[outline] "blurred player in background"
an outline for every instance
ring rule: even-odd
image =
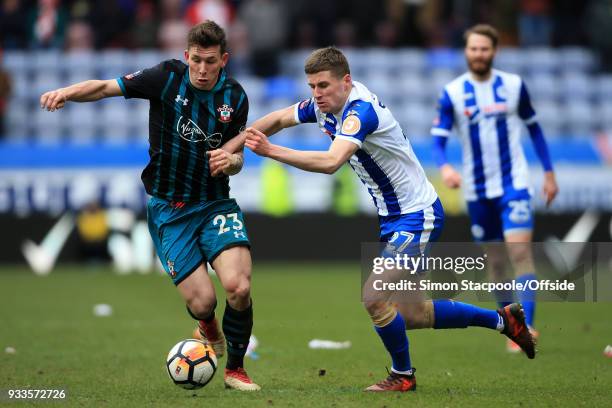
[[[0,140],[5,136],[6,129],[5,128],[5,116],[8,109],[8,102],[11,95],[12,86],[11,83],[11,78],[8,72],[4,70],[2,66],[3,58],[3,51],[0,47]]]
[[[259,386],[251,381],[243,367],[244,357],[252,330],[253,318],[250,290],[251,261],[250,246],[241,211],[235,200],[229,198],[229,176],[240,172],[243,162],[242,152],[231,154],[218,148],[237,135],[246,123],[249,108],[246,94],[238,82],[228,76],[224,69],[229,57],[226,48],[225,32],[215,22],[207,21],[191,28],[184,63],[178,60],[166,60],[156,66],[113,80],[90,80],[42,94],[40,101],[41,107],[51,111],[62,108],[67,101],[87,102],[115,96],[150,100],[149,137],[149,162],[141,175],[146,188],[151,197],[147,206],[149,229],[161,262],[186,302],[189,314],[199,322],[195,335],[210,343],[219,357],[223,356],[227,337],[228,357],[224,379],[226,387],[245,391],[260,390]],[[214,313],[217,302],[213,284],[207,272],[206,262],[213,266],[228,296],[221,331]],[[213,177],[208,170],[219,165],[225,169]]]
[[[399,125],[385,105],[361,83],[352,80],[348,62],[340,50],[329,47],[314,51],[306,60],[305,71],[313,97],[283,109],[273,112],[254,122],[243,137],[233,139],[223,148],[240,150],[242,141],[258,155],[265,156],[307,171],[331,174],[348,161],[370,193],[378,210],[381,242],[397,245],[415,243],[418,247],[437,240],[442,227],[444,214],[441,203]],[[410,391],[416,389],[416,381],[411,363],[406,329],[427,328],[445,329],[478,326],[500,331],[521,344],[531,359],[535,356],[533,340],[524,322],[523,312],[519,304],[512,304],[498,311],[483,309],[469,304],[446,300],[406,303],[401,315],[389,301],[366,301],[365,306],[384,345],[391,356],[392,368],[387,378],[367,388],[366,391]],[[299,151],[271,144],[267,137],[283,129],[303,123],[318,123],[320,129],[333,140],[328,151]]]
[[[530,194],[528,169],[520,140],[522,123],[526,124],[536,151],[545,171],[543,194],[547,207],[559,192],[542,129],[537,121],[526,87],[520,76],[492,69],[492,64],[497,50],[498,34],[490,25],[478,24],[465,32],[465,54],[469,71],[446,85],[440,97],[438,116],[432,129],[434,158],[440,169],[443,181],[450,189],[462,186],[472,224],[471,233],[477,242],[506,241],[508,254],[515,272],[516,280],[523,283],[536,279],[534,264],[530,246],[534,217]],[[446,161],[445,146],[453,126],[459,132],[463,150],[463,177]],[[486,247],[490,272],[494,280],[503,281],[506,250],[495,244]],[[534,336],[535,291],[528,290],[517,294],[524,308],[527,323]],[[513,293],[496,293],[501,307],[512,302]],[[507,347],[509,351],[521,351],[515,343],[508,341]]]

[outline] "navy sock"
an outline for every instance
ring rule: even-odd
[[[382,340],[385,347],[391,356],[392,360],[392,367],[394,370],[404,372],[412,369],[409,352],[409,344],[406,332],[405,321],[399,313],[396,313],[395,318],[387,325],[383,327],[373,326]]]
[[[223,318],[222,326],[226,338],[228,354],[228,358],[226,368],[233,370],[243,366],[244,357],[249,341],[252,330],[253,322],[253,316],[252,303],[247,309],[240,311],[233,309],[226,301],[226,306]]]
[[[517,291],[519,300],[522,304],[525,315],[526,324],[533,327],[534,316],[535,314],[535,310],[536,292],[528,288],[523,291]],[[535,273],[530,273],[521,276],[516,279],[516,282],[526,285],[528,281],[537,279]]]
[[[500,316],[496,311],[482,308],[469,304],[450,300],[433,300],[434,312],[434,329],[465,328],[469,326],[476,326],[488,328],[495,330],[500,330],[503,321]]]

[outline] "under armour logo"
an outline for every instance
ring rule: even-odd
[[[241,231],[234,231],[235,238],[237,239],[242,238],[246,238],[244,233]]]
[[[182,98],[182,97],[180,94],[176,96],[175,102],[182,102],[183,106],[187,106],[189,100],[186,98]]]

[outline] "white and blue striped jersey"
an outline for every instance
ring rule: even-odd
[[[528,168],[520,140],[522,123],[528,125],[536,122],[536,116],[525,85],[520,76],[493,69],[492,74],[487,81],[481,82],[474,80],[469,72],[465,73],[446,85],[441,95],[438,108],[439,114],[431,131],[434,136],[449,136],[453,127],[458,131],[461,140],[463,159],[463,189],[466,200],[470,201],[500,197],[511,190],[529,189]]]
[[[313,98],[305,100],[295,105],[295,119],[297,123],[318,123],[320,129],[332,139],[339,138],[356,143],[360,147],[350,159],[349,163],[368,190],[378,210],[380,216],[398,215],[412,213],[431,206],[437,198],[435,190],[427,178],[410,144],[389,109],[378,100],[377,96],[372,93],[361,83],[353,81],[352,90],[344,107],[338,115],[320,112]]]

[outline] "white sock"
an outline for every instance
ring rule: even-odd
[[[390,371],[397,374],[409,376],[413,374],[413,370],[412,369],[407,371],[401,371],[397,370],[392,367]]]
[[[504,321],[501,315],[502,314],[498,314],[498,322],[496,328],[497,330],[501,332],[504,330],[505,326]]]

